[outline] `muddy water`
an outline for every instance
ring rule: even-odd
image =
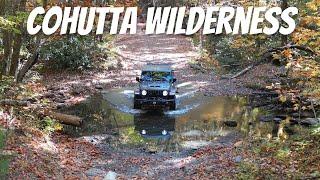
[[[261,110],[248,106],[248,98],[236,96],[228,97],[207,97],[190,89],[186,88],[182,89],[177,97],[177,110],[173,111],[157,111],[137,110],[133,109],[133,92],[134,88],[105,91],[92,97],[84,103],[68,109],[68,113],[75,114],[84,118],[84,127],[78,128],[67,126],[64,129],[66,133],[76,136],[84,136],[100,143],[108,143],[114,148],[141,148],[150,152],[167,151],[181,151],[187,149],[195,149],[209,145],[232,143],[237,138],[243,136],[253,136],[273,137],[278,136],[279,125],[274,123],[263,123],[256,120],[259,115],[264,114]]]

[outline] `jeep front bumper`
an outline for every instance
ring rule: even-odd
[[[135,98],[135,103],[138,104],[139,104],[143,106],[155,107],[162,106],[164,107],[172,104],[175,103],[175,99],[174,97],[166,99],[160,98],[152,98],[148,97],[150,98]]]

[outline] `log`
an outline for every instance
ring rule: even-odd
[[[265,62],[271,54],[273,52],[277,52],[282,51],[286,49],[298,49],[306,52],[312,54],[316,54],[316,52],[311,49],[311,48],[303,46],[295,45],[286,45],[288,46],[279,47],[270,49],[266,51],[262,54],[262,57],[260,61],[258,61],[244,69],[238,73],[230,77],[231,76],[222,76],[222,79],[234,79],[244,74],[252,69],[256,66],[261,64]]]
[[[282,51],[288,49],[297,49],[307,52],[311,54],[315,54],[315,51],[313,50],[309,47],[297,45],[286,45],[286,46],[274,48],[272,48],[266,51],[264,54],[273,52]]]
[[[77,116],[64,114],[63,113],[59,113],[47,110],[44,113],[45,115],[57,120],[58,121],[63,124],[77,126],[81,126],[82,124],[82,118],[81,118]]]
[[[220,78],[225,79],[234,79],[246,73],[254,67],[256,65],[251,65],[249,66],[236,74],[230,77],[231,76],[223,76]]]
[[[238,77],[244,74],[250,70],[255,66],[253,65],[251,65],[249,66],[235,75],[230,78],[233,79]]]
[[[31,102],[25,101],[14,100],[8,99],[3,99],[5,100],[0,100],[0,105],[5,106],[28,106],[30,103]]]
[[[205,69],[200,65],[196,64],[189,64],[192,69],[198,70],[203,73],[205,73]]]

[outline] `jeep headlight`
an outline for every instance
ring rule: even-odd
[[[162,136],[163,134],[164,136],[168,134],[166,130],[163,130],[162,132]]]
[[[168,95],[168,91],[163,91],[163,96],[167,96]]]
[[[147,91],[146,90],[142,90],[141,94],[144,96],[148,95],[147,94]]]
[[[136,95],[140,95],[140,90],[138,89],[139,90],[135,90],[134,93]]]

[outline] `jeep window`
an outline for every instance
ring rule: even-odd
[[[172,76],[170,72],[166,72],[152,71],[143,71],[141,75],[142,82],[143,81],[170,81],[172,80]]]

